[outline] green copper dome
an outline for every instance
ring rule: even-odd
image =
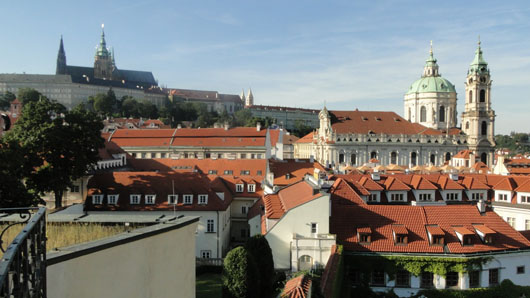
[[[443,92],[452,92],[456,93],[454,85],[450,82],[444,78],[440,76],[438,69],[437,60],[434,58],[432,46],[432,40],[431,42],[431,47],[428,58],[424,67],[424,71],[422,77],[413,83],[408,90],[406,94],[422,93]]]
[[[454,85],[450,81],[440,76],[434,77],[423,77],[415,81],[410,87],[406,94],[417,93],[443,92],[456,92]]]
[[[475,53],[475,56],[473,60],[470,65],[470,67],[468,73],[473,73],[484,74],[489,73],[488,66],[487,62],[484,60],[483,55],[481,48],[481,43],[479,39],[478,46],[478,47]]]

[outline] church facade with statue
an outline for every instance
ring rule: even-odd
[[[410,167],[421,165],[443,165],[461,150],[470,150],[477,158],[488,166],[492,165],[494,158],[494,126],[495,114],[491,106],[491,83],[490,72],[479,42],[474,58],[468,69],[465,87],[465,109],[461,116],[461,127],[457,127],[457,94],[454,85],[440,75],[438,65],[433,53],[432,46],[421,77],[410,86],[404,97],[404,118],[394,112],[372,111],[328,111],[325,106],[319,113],[319,127],[313,132],[300,139],[295,145],[295,158],[314,158],[324,165],[338,170],[348,165],[359,166],[369,163],[386,165],[393,164]]]

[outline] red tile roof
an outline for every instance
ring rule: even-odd
[[[336,183],[332,189],[332,216],[330,222],[330,233],[337,235],[337,244],[342,244],[346,250],[362,252],[363,251],[405,253],[445,253],[443,246],[430,245],[427,233],[427,229],[436,233],[440,230],[428,226],[437,225],[444,233],[447,253],[472,253],[486,251],[496,251],[526,248],[530,248],[530,242],[518,232],[511,227],[500,217],[492,211],[487,211],[481,215],[476,206],[468,205],[426,206],[392,205],[340,204],[340,198],[344,196],[344,192],[350,191],[345,183]],[[494,237],[493,243],[489,244],[482,243],[479,237],[472,232],[475,224],[482,224],[497,232]],[[400,224],[407,228],[409,238],[407,245],[395,245],[392,234],[392,226]],[[462,245],[454,233],[455,225],[461,226],[471,233],[473,245]],[[367,244],[360,244],[355,230],[360,227],[370,227],[372,231],[371,243]]]
[[[469,150],[462,150],[457,153],[457,154],[452,157],[455,158],[469,159],[471,151]]]
[[[412,189],[400,180],[394,177],[388,177],[390,178],[386,179],[384,184],[386,190],[397,191],[407,191]]]
[[[297,277],[293,278],[286,282],[284,289],[281,294],[281,298],[305,298],[310,296],[311,284],[312,283],[310,278],[304,274]]]
[[[274,184],[282,186],[283,185],[288,185],[301,180],[307,174],[313,175],[315,169],[319,169],[321,171],[326,172],[325,168],[321,164],[317,162],[311,162],[307,160],[295,160],[291,159],[283,160],[278,160],[270,159],[269,162],[270,171],[274,173]],[[289,174],[289,177],[286,176]]]
[[[447,176],[443,175],[440,175],[438,180],[438,184],[442,190],[461,190],[465,189],[462,185],[456,182]]]
[[[507,190],[512,191],[516,189],[517,187],[517,186],[514,180],[510,177],[507,177],[503,179],[496,184],[495,184],[493,188],[496,190]]]
[[[530,192],[530,179],[528,179],[528,180],[519,185],[515,190],[515,191],[520,192]]]
[[[340,134],[347,133],[367,134],[371,133],[376,134],[399,134],[412,135],[416,134],[431,135],[440,135],[445,133],[440,130],[431,129],[416,123],[412,123],[406,120],[394,112],[370,111],[330,111],[332,120],[332,127],[335,132]],[[460,129],[450,129],[449,134],[453,135],[460,134]]]
[[[296,143],[312,143],[313,141],[314,132],[311,132],[309,133],[298,140],[297,139]]]
[[[283,144],[290,145],[296,143],[300,138],[294,135],[290,135],[284,134],[283,139]]]
[[[426,225],[426,228],[429,233],[434,236],[444,236],[445,234],[443,230],[437,225]]]
[[[421,190],[436,190],[439,188],[429,181],[430,180],[425,179],[420,175],[413,175],[411,182],[411,184],[414,189]]]

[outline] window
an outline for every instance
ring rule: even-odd
[[[135,194],[134,195],[130,195],[130,204],[140,204],[141,196],[142,195]]]
[[[156,195],[146,195],[145,198],[145,204],[155,204],[155,201]]]
[[[524,274],[525,272],[525,266],[518,266],[517,269],[517,274]]]
[[[236,192],[243,192],[244,190],[244,184],[236,184]]]
[[[475,288],[480,286],[480,271],[476,270],[475,271],[471,271],[468,273],[469,277],[469,287],[471,288]]]
[[[483,121],[481,125],[481,135],[483,136],[487,135],[487,122],[485,121]]]
[[[104,195],[92,195],[92,202],[94,205],[101,204],[102,204],[103,198]]]
[[[316,223],[311,223],[311,234],[316,234],[318,230],[318,224]]]
[[[370,158],[373,159],[377,159],[377,152],[373,151],[370,153]]]
[[[431,201],[431,195],[430,193],[428,194],[420,194],[419,197],[420,201]]]
[[[499,269],[490,269],[489,272],[489,285],[491,286],[495,286],[499,284]]]
[[[258,176],[262,176],[262,170],[258,170],[257,173]]]
[[[432,244],[435,245],[443,245],[444,243],[444,237],[440,235],[435,235],[437,236],[432,236]]]
[[[368,234],[360,234],[360,242],[363,243],[369,243],[370,241],[370,235]]]
[[[74,193],[78,193],[80,192],[80,188],[79,185],[74,185],[70,188],[70,192]]]
[[[468,130],[470,126],[470,125],[469,121],[467,121],[465,126],[466,130]]]
[[[250,175],[250,171],[248,170],[241,170],[240,173],[240,175]]]
[[[422,272],[421,276],[420,285],[421,288],[432,288],[433,286],[433,273],[429,272]]]
[[[521,203],[530,203],[530,196],[521,196]]]
[[[247,214],[248,210],[248,207],[246,206],[242,206],[241,211],[242,214]]]
[[[178,203],[178,195],[177,195],[171,194],[173,195],[168,195],[168,204],[173,204],[173,205]]]
[[[435,165],[436,161],[436,156],[433,154],[431,154],[430,159],[430,163],[433,165]]]
[[[225,170],[224,173],[224,175],[233,175],[233,170]]]
[[[397,193],[399,194],[391,194],[391,201],[403,201],[404,196],[403,195],[402,193]]]
[[[248,192],[251,193],[255,192],[256,186],[255,184],[249,184],[247,185],[248,189]]]
[[[446,287],[456,287],[458,286],[459,278],[459,273],[457,272],[447,272],[446,277]]]
[[[370,194],[368,197],[368,201],[371,202],[376,202],[377,200],[377,194]]]
[[[215,232],[214,227],[214,220],[212,219],[208,219],[207,222],[207,233],[213,233]]]
[[[471,89],[469,92],[469,102],[472,103],[473,101],[473,95],[472,97],[473,94]]]
[[[420,110],[420,122],[426,122],[426,117],[427,119],[426,112],[426,107],[424,106],[422,106]]]
[[[217,170],[209,170],[208,173],[209,174],[213,175],[217,175]]]
[[[187,194],[183,196],[183,203],[186,204],[192,204],[193,202],[193,195],[191,194]]]
[[[440,106],[439,109],[439,122],[445,122],[445,108],[444,106]]]
[[[411,164],[412,166],[416,166],[417,154],[416,152],[412,152],[411,155]]]
[[[410,272],[409,272],[406,270],[401,269],[396,272],[396,286],[399,287],[410,287]]]
[[[480,102],[485,102],[485,90],[483,89],[481,90],[480,91],[480,96],[479,94]]]
[[[211,251],[209,250],[201,250],[201,258],[211,258]]]
[[[119,195],[117,194],[112,194],[114,195],[108,195],[107,197],[109,206],[110,205],[117,205],[118,201],[118,199]]]
[[[339,162],[340,164],[344,163],[345,155],[342,153],[340,153],[339,156]]]
[[[397,164],[397,153],[395,152],[391,152],[391,163],[393,164]]]
[[[240,158],[242,159],[246,159],[246,154],[242,153],[241,155],[240,153]]]
[[[356,154],[351,154],[351,164],[353,165],[357,164],[357,161]]]
[[[372,272],[371,279],[371,285],[379,285],[384,286],[385,284],[385,275],[384,271],[380,270],[375,270]]]
[[[507,217],[506,220],[511,227],[514,228],[515,228],[515,218],[513,217]]]
[[[446,200],[450,201],[454,201],[458,200],[458,193],[447,193],[446,198]]]
[[[472,200],[478,201],[479,199],[483,198],[483,194],[481,193],[472,193]]]
[[[208,195],[206,194],[200,194],[198,197],[198,204],[207,204],[208,199]]]
[[[530,230],[530,220],[525,220],[525,230]]]
[[[396,244],[406,244],[407,242],[407,236],[405,235],[399,234],[397,235],[396,236]]]

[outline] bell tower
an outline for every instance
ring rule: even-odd
[[[102,24],[102,30],[101,39],[96,51],[94,65],[94,76],[95,78],[111,80],[113,75],[114,67],[113,57],[110,53],[106,46],[105,36],[104,29],[104,24]]]
[[[462,130],[468,137],[468,143],[469,147],[481,161],[488,165],[493,165],[495,140],[494,139],[494,126],[495,114],[491,107],[491,86],[492,82],[487,62],[484,59],[480,39],[479,40],[475,56],[469,67],[465,85],[465,108],[462,114]]]

